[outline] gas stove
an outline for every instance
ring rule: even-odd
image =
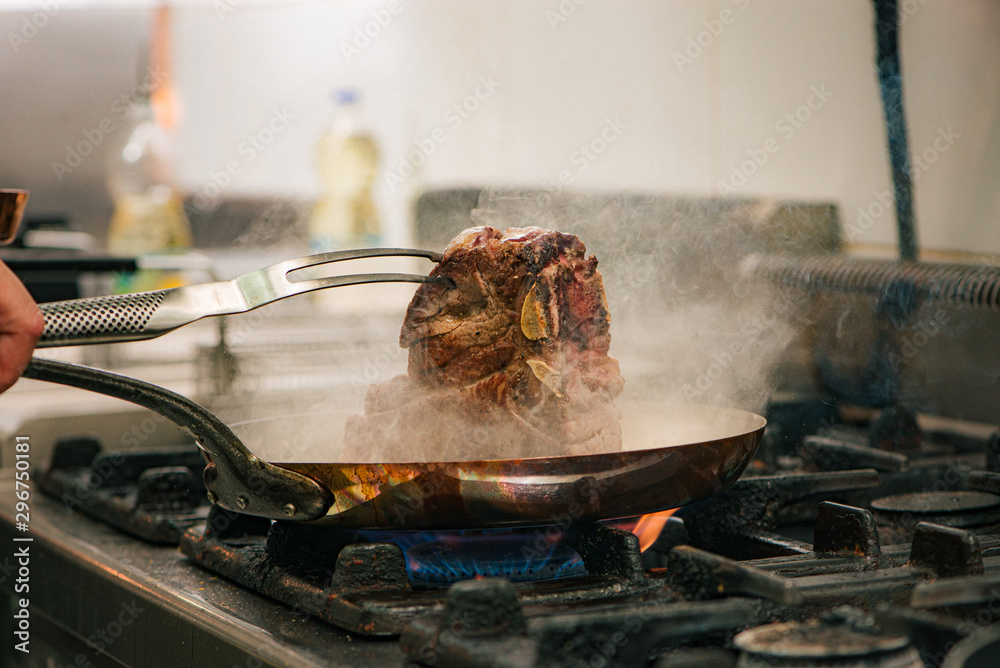
[[[800,396],[775,396],[769,406],[769,428],[751,469],[726,492],[675,512],[643,553],[632,522],[457,532],[354,531],[265,520],[209,506],[200,483],[200,461],[193,444],[129,453],[104,452],[93,438],[63,438],[55,447],[31,497],[30,533],[17,531],[14,479],[3,480],[2,543],[30,548],[31,655],[21,656],[8,645],[6,665],[251,666],[405,665],[450,666],[704,665],[863,666],[988,665],[999,655],[1000,573],[1000,434],[985,424],[912,415],[891,419],[890,412],[849,411]],[[887,423],[911,423],[910,445],[902,450],[872,448]],[[15,563],[5,563],[4,596],[15,611]]]
[[[917,272],[888,261],[846,261],[830,254],[816,259],[756,263],[762,279],[791,291],[804,332],[786,351],[781,385],[766,405],[768,424],[755,458],[740,479],[725,491],[669,515],[599,523],[564,521],[548,526],[458,532],[353,531],[254,518],[210,505],[202,481],[202,461],[195,446],[148,414],[95,403],[68,420],[53,414],[7,429],[0,510],[0,542],[12,546],[0,573],[0,591],[13,612],[21,607],[15,549],[30,548],[30,656],[7,644],[4,666],[327,666],[331,665],[508,666],[993,666],[1000,655],[1000,400],[987,371],[1000,366],[989,332],[996,332],[1000,273],[991,266],[922,265]],[[394,343],[397,309],[381,321],[260,316],[242,331],[234,320],[226,346],[212,327],[197,335],[198,351],[173,351],[173,359],[198,360],[163,383],[201,400],[253,443],[266,443],[315,408],[329,413],[332,396],[352,396],[398,372],[406,357]],[[18,529],[15,435],[31,439],[30,531]],[[629,378],[670,375],[635,350],[621,360]],[[267,423],[240,401],[263,396],[279,420]],[[637,289],[608,271],[609,292]],[[125,348],[126,362],[149,362],[138,348]],[[7,616],[7,636],[17,638],[19,618]],[[723,355],[703,375],[728,369]],[[332,321],[341,331],[335,343],[325,339]],[[301,461],[323,461],[320,453],[304,452]],[[320,398],[303,406],[302,394]]]

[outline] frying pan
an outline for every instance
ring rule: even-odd
[[[760,442],[766,421],[758,415],[733,409],[687,406],[672,410],[653,402],[635,407],[625,418],[626,443],[623,451],[602,454],[432,463],[270,463],[257,458],[221,420],[196,402],[147,382],[97,369],[34,358],[23,376],[98,392],[143,406],[171,420],[195,439],[206,463],[204,479],[210,501],[235,512],[283,520],[320,523],[348,529],[463,529],[554,524],[632,517],[686,505],[720,492],[737,479],[752,458]],[[646,433],[629,436],[629,427],[638,426]],[[675,434],[673,444],[665,440],[667,432]]]

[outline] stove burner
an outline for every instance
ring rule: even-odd
[[[885,409],[882,413],[871,425],[869,443],[869,447],[900,452],[913,452],[919,450],[923,442],[923,435],[913,413],[900,406],[894,405]]]
[[[486,578],[454,584],[448,591],[443,609],[414,618],[401,634],[400,645],[412,662],[421,666],[476,668],[548,668],[558,666],[603,666],[608,668],[646,666],[654,653],[689,644],[706,645],[749,623],[759,623],[758,611],[745,599],[736,598],[721,601],[675,602],[668,606],[657,600],[634,601],[628,606],[595,606],[584,610],[578,605],[564,608],[562,615],[540,610],[521,599],[522,591],[507,581]],[[729,652],[709,658],[731,658]]]
[[[416,616],[438,611],[446,595],[444,584],[464,569],[470,573],[468,582],[486,581],[471,569],[535,570],[527,575],[549,579],[517,586],[517,598],[527,605],[556,605],[614,601],[648,593],[663,587],[662,577],[652,577],[643,570],[636,535],[601,524],[580,525],[558,536],[553,548],[545,529],[440,532],[349,531],[322,525],[263,521],[214,507],[205,525],[189,529],[181,538],[180,549],[191,561],[232,581],[347,630],[366,636],[396,635]],[[442,566],[439,550],[461,551],[453,544],[467,541],[473,533],[471,552],[482,554],[476,566]],[[408,572],[406,561],[414,552],[440,571],[433,574]],[[525,545],[532,549],[536,540],[546,546],[532,566],[525,567]],[[495,550],[493,565],[487,567],[486,553]],[[405,548],[395,543],[406,537]],[[506,554],[506,564],[496,556]],[[587,576],[570,578],[568,574],[581,574]],[[561,579],[550,582],[556,572]]]
[[[787,556],[812,552],[813,545],[777,534],[775,530],[784,519],[798,508],[805,508],[815,518],[816,501],[823,496],[832,497],[851,490],[864,490],[879,486],[879,476],[874,470],[855,470],[822,473],[751,477],[742,478],[725,491],[697,504],[680,509],[674,517],[683,520],[684,531],[666,531],[643,557],[654,565],[663,565],[653,562],[657,554],[667,554],[679,541],[737,560]]]
[[[871,504],[879,529],[880,537],[883,543],[894,543],[907,542],[912,539],[914,529],[919,522],[926,521],[949,527],[979,531],[993,532],[1000,528],[1000,496],[985,492],[963,491],[947,491],[904,494],[874,499]]]
[[[55,443],[52,455],[41,476],[40,488],[43,493],[61,501],[69,509],[79,510],[93,518],[151,543],[176,545],[185,529],[206,520],[209,508],[200,474],[204,463],[195,445],[149,450],[103,452],[100,442],[90,437],[63,437]]]
[[[994,626],[980,629],[970,635],[956,645],[943,664],[943,668],[985,668],[996,665],[997,658],[1000,654],[1000,628]]]
[[[781,666],[787,668],[797,667],[838,666],[915,668],[924,666],[918,653],[907,637],[900,635],[884,635],[840,625],[812,621],[805,623],[780,623],[757,627],[738,634],[733,641],[741,653],[738,664],[741,668]]]
[[[994,431],[991,435],[987,443],[987,454],[986,470],[1000,473],[1000,431]]]
[[[479,577],[502,577],[514,582],[550,580],[587,575],[587,570],[579,553],[557,537],[552,541],[543,527],[536,529],[488,531],[396,532],[372,531],[359,532],[363,539],[374,542],[392,542],[403,550],[406,560],[408,573],[414,584],[443,585]]]

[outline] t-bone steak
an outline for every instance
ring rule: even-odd
[[[368,389],[364,414],[348,420],[345,444],[348,461],[450,461],[572,455],[621,450],[619,414],[614,401],[624,387],[617,360],[609,356],[610,320],[602,279],[595,256],[587,256],[584,244],[574,235],[533,227],[499,230],[488,226],[464,230],[449,245],[431,275],[450,277],[456,287],[422,283],[408,306],[399,341],[408,351],[408,373]]]

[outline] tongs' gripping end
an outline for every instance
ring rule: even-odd
[[[457,286],[454,280],[449,277],[445,276],[429,276],[427,283],[433,283],[443,285],[449,289],[455,289]]]
[[[286,296],[327,288],[370,283],[391,282],[409,282],[438,284],[452,290],[457,286],[450,277],[418,274],[383,273],[356,274],[309,279],[294,279],[289,275],[299,270],[342,261],[386,257],[419,257],[428,259],[436,263],[443,259],[443,254],[435,251],[398,248],[370,248],[327,252],[312,255],[274,265],[267,270],[285,276],[283,284],[290,291]],[[245,296],[248,291],[248,286],[241,286]],[[271,281],[275,278],[274,273],[270,273]]]
[[[286,274],[298,270],[336,262],[351,260],[384,257],[422,257],[437,263],[443,259],[443,254],[436,251],[399,248],[363,248],[337,251],[332,251],[315,254],[273,265],[270,269],[276,269]]]
[[[328,288],[375,283],[398,282],[440,284],[452,289],[456,286],[453,280],[447,277],[422,275],[421,274],[372,273],[327,277],[295,282],[297,292],[301,293]]]

